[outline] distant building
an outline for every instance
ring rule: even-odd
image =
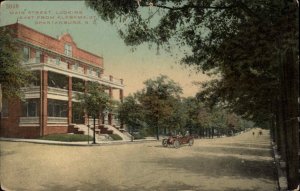
[[[25,97],[24,101],[16,101],[12,103],[3,102],[3,107],[1,125],[1,137],[37,138],[44,135],[62,133],[72,133],[72,124],[88,124],[88,118],[84,111],[77,109],[78,103],[76,99],[76,94],[84,91],[84,86],[90,81],[95,81],[103,85],[107,88],[107,92],[112,98],[114,90],[118,90],[115,99],[123,101],[123,89],[124,87],[122,79],[117,79],[110,75],[105,77],[104,72],[103,58],[99,56],[77,47],[70,34],[64,34],[57,39],[37,31],[24,25],[16,22],[15,24],[4,26],[10,28],[13,32],[19,46],[23,53],[23,64],[30,70],[34,71],[37,80],[32,82],[30,86],[23,89]],[[101,119],[97,119],[97,124],[106,123],[113,126],[119,125],[113,113],[106,113],[106,116]]]

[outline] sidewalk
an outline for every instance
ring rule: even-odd
[[[22,142],[30,143],[43,144],[55,145],[70,146],[101,146],[110,145],[129,144],[141,143],[157,141],[157,140],[153,138],[141,139],[140,139],[132,141],[131,140],[105,141],[97,141],[96,144],[92,144],[92,140],[88,143],[87,141],[81,142],[66,142],[56,141],[46,140],[32,139],[28,139],[10,138],[6,138],[0,137],[0,141]]]

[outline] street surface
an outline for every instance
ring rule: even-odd
[[[63,146],[1,141],[1,157],[0,161],[1,183],[3,187],[9,190],[25,190],[36,191],[40,190],[67,191],[83,191],[96,190],[103,191],[107,190],[112,191],[122,190],[127,191],[141,191],[145,190],[156,191],[173,191],[178,190],[195,191],[276,191],[276,173],[271,154],[269,131],[263,130],[263,135],[259,137],[257,128],[254,137],[251,131],[232,137],[209,139],[197,139],[192,147],[186,145],[179,148],[164,148],[158,141],[143,143],[88,147],[84,146]]]

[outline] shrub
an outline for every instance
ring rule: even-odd
[[[47,135],[39,138],[39,139],[44,140],[60,141],[65,142],[74,142],[85,141],[89,141],[87,140],[92,141],[93,139],[93,137],[91,136],[79,134],[50,134],[52,135]]]
[[[142,134],[138,133],[137,134],[133,134],[134,139],[144,139],[144,136]]]

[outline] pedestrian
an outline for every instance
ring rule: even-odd
[[[254,137],[255,133],[255,132],[252,133]]]

